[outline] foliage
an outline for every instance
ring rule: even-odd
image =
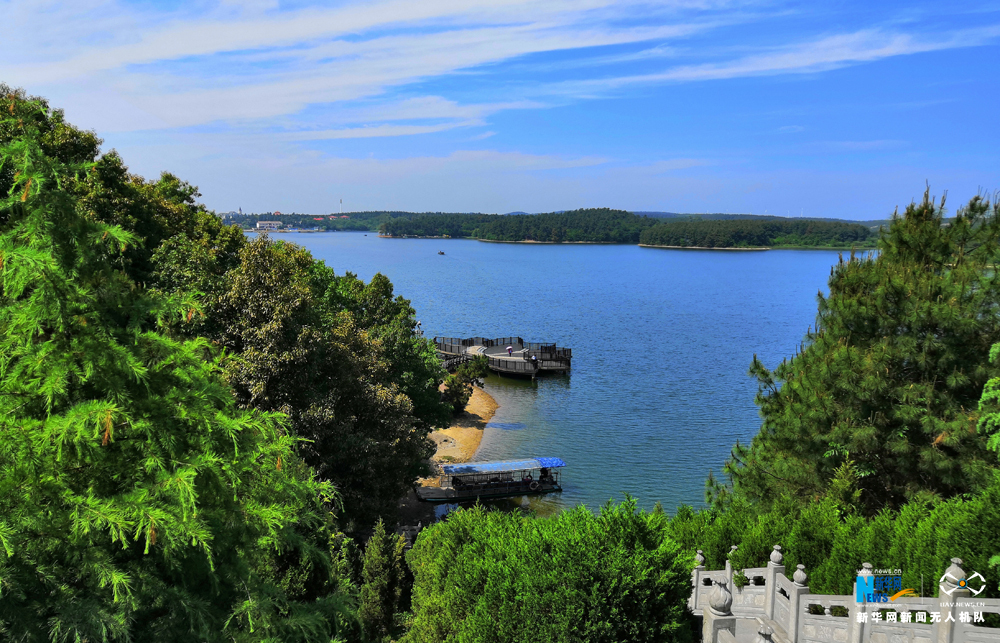
[[[422,472],[431,444],[425,437],[431,428],[448,425],[451,409],[441,401],[438,388],[445,375],[431,344],[418,335],[409,302],[393,294],[392,284],[380,274],[366,284],[350,274],[338,276],[307,253],[262,242],[251,248],[240,228],[225,225],[196,201],[197,189],[167,172],[153,183],[131,173],[115,152],[99,156],[100,140],[63,122],[61,113],[38,101],[38,109],[23,111],[0,127],[0,141],[18,141],[28,126],[37,130],[40,152],[46,159],[90,163],[88,172],[65,173],[63,180],[77,213],[86,219],[116,225],[134,239],[118,254],[117,265],[134,283],[169,297],[197,295],[200,305],[190,305],[184,319],[162,318],[173,337],[204,337],[227,351],[224,375],[237,390],[239,407],[287,413],[294,434],[313,439],[305,456],[323,477],[343,488],[345,527],[372,525],[379,516],[392,517],[397,499]],[[0,170],[0,188],[11,188],[14,169]],[[0,93],[25,100],[24,94],[0,87]]]
[[[488,359],[484,356],[476,356],[473,360],[460,364],[454,373],[448,376],[444,382],[444,390],[441,396],[443,401],[450,406],[455,414],[462,413],[471,398],[474,386],[482,387],[484,379],[488,373]]]
[[[832,271],[829,296],[819,295],[818,329],[807,334],[807,346],[772,372],[755,357],[749,372],[757,378],[763,426],[749,447],[737,445],[727,469],[741,495],[765,503],[788,492],[804,502],[824,494],[845,463],[849,461],[854,488],[841,491],[858,498],[852,502],[863,515],[874,516],[885,508],[899,509],[906,501],[950,497],[976,490],[989,480],[990,462],[983,437],[976,434],[977,406],[984,384],[997,371],[987,360],[988,349],[1000,336],[1000,279],[993,267],[997,258],[1000,218],[986,200],[976,197],[946,226],[942,220],[943,208],[925,196],[923,203],[913,204],[883,232],[876,255],[840,261]]]
[[[414,620],[405,641],[416,643],[462,640],[482,642],[581,641],[592,643],[627,641],[689,641],[685,602],[690,590],[691,557],[681,554],[677,545],[666,535],[666,517],[660,513],[638,512],[631,498],[619,506],[606,505],[597,517],[582,506],[544,519],[487,511],[481,507],[453,512],[446,521],[424,529],[407,558],[416,576],[413,594]]]
[[[191,320],[199,304],[184,292],[170,296],[149,291],[131,279],[129,250],[138,242],[133,233],[84,215],[74,188],[98,166],[79,164],[72,154],[50,154],[46,146],[65,129],[48,119],[45,105],[11,91],[0,100],[0,176],[5,181],[0,210],[0,576],[0,631],[5,639],[28,641],[192,640],[240,640],[329,641],[348,606],[329,584],[332,486],[317,481],[298,458],[280,414],[236,410],[210,346],[204,340],[177,338],[167,331]]]
[[[644,245],[661,246],[722,248],[795,246],[802,247],[873,247],[878,234],[862,224],[803,219],[762,218],[757,219],[709,220],[671,220],[657,224],[642,231],[640,243]]]
[[[503,215],[465,214],[449,214],[437,213],[435,214],[426,214],[409,219],[395,218],[380,225],[379,230],[381,235],[396,237],[410,236],[415,237],[450,237],[457,238],[474,236],[474,231],[478,225],[487,223]]]
[[[359,327],[364,329],[373,340],[377,342],[387,366],[386,379],[397,385],[413,405],[412,415],[416,427],[421,431],[448,426],[450,419],[447,405],[441,402],[438,387],[446,375],[433,342],[425,339],[418,333],[415,321],[415,312],[409,301],[400,296],[394,297],[392,282],[379,272],[366,284],[350,272],[342,276],[331,276],[326,296],[328,310],[350,313]]]
[[[403,588],[404,574],[403,548],[406,542],[402,537],[385,531],[384,523],[380,520],[376,525],[373,534],[367,544],[364,555],[359,607],[358,614],[367,641],[379,641],[388,636],[394,631],[394,618]]]
[[[215,340],[234,353],[226,365],[226,375],[242,407],[285,413],[290,418],[293,434],[308,439],[301,451],[306,461],[324,479],[332,481],[342,495],[345,518],[358,528],[375,523],[380,516],[393,516],[397,503],[417,477],[424,474],[433,445],[427,437],[433,422],[442,423],[447,414],[438,412],[437,390],[441,369],[424,340],[413,333],[415,323],[407,301],[392,299],[391,284],[380,275],[367,287],[351,276],[340,279],[301,247],[272,241],[265,235],[243,246],[238,267],[227,272],[212,314],[220,328]],[[414,400],[407,396],[407,386],[414,397],[422,401],[428,411],[423,421],[414,415]]]
[[[989,567],[989,560],[996,550],[996,533],[1000,533],[1000,472],[994,472],[987,487],[977,494],[930,502],[915,500],[907,503],[898,511],[886,509],[871,517],[862,516],[839,504],[833,497],[825,496],[817,502],[804,504],[788,496],[778,499],[765,509],[761,504],[739,500],[722,507],[711,507],[698,511],[682,506],[667,526],[669,533],[686,551],[703,550],[708,569],[722,569],[731,544],[739,547],[731,559],[734,570],[765,566],[773,545],[782,545],[786,570],[793,570],[797,564],[805,564],[810,592],[825,594],[851,594],[855,575],[865,561],[877,568],[897,568],[903,570],[903,587],[913,588],[924,595],[935,595],[937,582],[954,557],[961,557],[966,572],[978,571],[986,577],[988,589],[984,596],[1000,596],[1000,570]]]
[[[985,384],[979,407],[981,414],[978,426],[979,432],[988,436],[986,447],[1000,454],[1000,377],[993,377]],[[990,347],[989,360],[992,365],[1000,365],[1000,342]],[[990,558],[990,565],[995,568],[1000,567],[1000,553]]]
[[[638,243],[641,230],[655,224],[655,219],[618,210],[600,208],[531,215],[525,214],[495,215],[445,214],[420,216],[412,219],[394,219],[381,226],[381,233],[388,236],[433,236],[472,237],[480,239],[502,241]]]
[[[338,213],[318,214],[284,213],[275,216],[273,213],[251,214],[226,213],[219,216],[227,225],[235,225],[247,230],[256,230],[256,224],[261,221],[278,221],[284,229],[299,229],[327,231],[378,231],[383,223],[399,218],[408,220],[437,213],[416,213],[393,211],[367,211],[363,212],[352,212],[342,215]]]

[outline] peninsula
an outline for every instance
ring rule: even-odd
[[[672,248],[744,248],[748,249],[785,248],[874,248],[880,222],[854,222],[745,215],[704,215],[657,217],[604,208],[531,215],[524,214],[510,215],[429,214],[406,219],[396,218],[380,225],[380,236],[391,238],[467,238],[493,242],[550,243],[619,243]]]

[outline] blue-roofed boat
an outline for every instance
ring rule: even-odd
[[[415,487],[416,493],[420,501],[436,503],[448,503],[468,500],[498,498],[549,493],[563,490],[559,482],[560,472],[556,470],[567,465],[560,458],[542,457],[524,459],[446,464],[441,466],[442,474],[438,479],[436,485]]]

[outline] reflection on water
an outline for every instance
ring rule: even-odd
[[[526,428],[525,424],[517,422],[491,422],[485,428],[505,430],[522,430]]]

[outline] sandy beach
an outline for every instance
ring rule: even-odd
[[[437,444],[437,451],[432,461],[436,463],[465,462],[472,459],[482,439],[483,430],[495,413],[498,405],[492,397],[480,388],[475,387],[472,396],[463,413],[454,419],[450,428],[432,432],[430,438]]]
[[[449,428],[432,432],[429,437],[436,443],[437,449],[431,461],[435,465],[468,461],[473,458],[483,437],[483,430],[494,415],[499,405],[490,395],[478,387],[474,387],[473,394],[463,413],[454,418]],[[418,501],[412,489],[398,504],[398,517],[400,525],[415,525],[419,522],[426,526],[434,521],[434,505]],[[436,484],[437,476],[431,478],[418,480],[417,484],[425,485]]]

